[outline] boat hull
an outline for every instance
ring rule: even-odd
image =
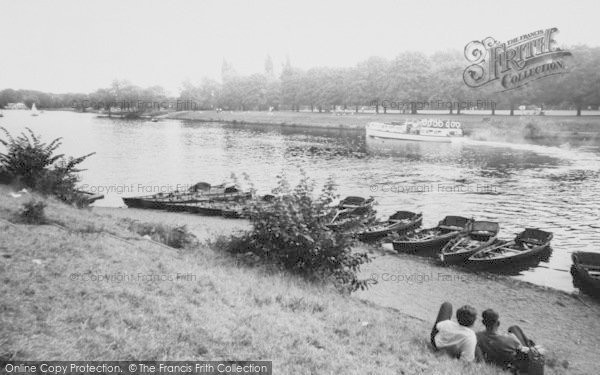
[[[582,252],[576,252],[572,254],[573,264],[571,267],[570,272],[573,278],[573,284],[583,292],[596,298],[600,298],[600,277],[593,277],[589,274],[588,270],[584,265],[586,262],[600,269],[600,254],[596,253]]]
[[[496,243],[485,249],[483,249],[469,257],[467,262],[470,266],[483,268],[509,266],[516,265],[524,261],[539,255],[549,248],[550,241],[548,241],[541,245],[535,246],[528,250],[522,251],[513,255],[500,258],[478,258],[477,255],[482,252],[486,252],[491,247],[496,247],[500,244]],[[509,246],[514,245],[514,241],[501,241],[504,242],[503,246]]]
[[[457,253],[448,253],[440,252],[439,257],[440,255],[440,261],[445,264],[456,264],[465,263],[468,259],[470,257],[474,254],[483,249],[485,245],[477,248],[473,250]]]
[[[437,136],[428,136],[415,134],[395,133],[371,129],[367,129],[366,134],[367,136],[372,137],[391,139],[413,141],[431,142],[446,143],[451,143],[454,139],[459,137]]]
[[[130,208],[155,209],[167,209],[167,207],[173,204],[189,204],[210,201],[212,200],[217,201],[226,201],[243,200],[251,198],[251,193],[233,193],[229,194],[214,194],[196,195],[184,197],[159,198],[145,197],[136,197],[122,198],[123,202]]]
[[[242,205],[236,205],[212,203],[205,202],[205,203],[199,202],[201,203],[193,203],[189,204],[183,203],[175,203],[164,206],[166,210],[176,212],[187,212],[198,215],[207,216],[222,216],[228,218],[240,218],[244,217],[244,210]]]
[[[374,241],[394,232],[401,233],[405,232],[419,228],[422,224],[422,214],[418,214],[410,223],[392,223],[385,227],[381,229],[369,231],[364,231],[357,234],[358,239],[362,241]]]
[[[459,231],[448,232],[432,239],[421,241],[413,241],[407,240],[397,241],[393,241],[393,248],[398,252],[418,254],[428,255],[433,256],[438,253],[443,246],[462,232]]]

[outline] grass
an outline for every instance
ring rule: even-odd
[[[272,360],[275,374],[503,374],[497,369],[481,364],[465,364],[432,351],[428,343],[429,322],[404,315],[395,310],[381,307],[339,294],[327,286],[310,284],[298,278],[257,268],[240,267],[231,259],[210,249],[198,246],[171,250],[137,239],[139,235],[131,233],[124,221],[67,206],[53,200],[46,200],[46,213],[49,218],[61,221],[69,231],[50,226],[8,225],[0,221],[0,360],[223,360],[255,359]],[[7,188],[0,186],[0,218],[7,220],[28,197],[12,198]],[[130,237],[127,242],[105,235],[104,232]],[[561,373],[551,368],[547,373]]]

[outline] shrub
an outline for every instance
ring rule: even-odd
[[[19,218],[21,222],[28,224],[32,224],[39,225],[47,223],[47,221],[44,210],[46,206],[45,202],[39,201],[31,200],[23,204],[23,207],[19,213]]]
[[[318,196],[313,198],[314,182],[304,175],[298,185],[292,188],[283,175],[278,177],[278,185],[273,191],[274,198],[268,203],[256,199],[250,206],[249,213],[253,230],[237,235],[231,236],[225,245],[220,239],[220,247],[234,254],[244,254],[251,253],[257,256],[264,262],[277,265],[292,272],[314,280],[331,280],[340,290],[349,291],[367,288],[367,280],[358,280],[357,273],[361,265],[369,261],[368,254],[352,252],[353,237],[345,232],[330,230],[327,226],[338,210],[332,204],[337,198],[333,181],[329,179]],[[360,225],[360,218],[350,219],[350,225]]]
[[[27,133],[23,132],[15,138],[4,128],[0,127],[5,136],[6,140],[0,138],[0,143],[7,148],[7,153],[0,153],[0,168],[3,179],[19,185],[33,189],[44,194],[53,195],[64,201],[81,204],[84,200],[81,194],[76,189],[76,184],[79,180],[77,173],[81,171],[75,167],[94,153],[89,154],[78,158],[66,157],[62,154],[54,154],[61,144],[59,137],[48,144],[42,142],[39,136],[35,135],[31,129],[27,128]]]

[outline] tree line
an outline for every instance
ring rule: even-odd
[[[419,52],[403,52],[393,59],[371,57],[351,67],[338,68],[320,67],[305,69],[295,68],[288,59],[277,75],[270,57],[266,58],[263,72],[247,75],[238,74],[230,63],[223,61],[220,81],[204,77],[199,84],[184,81],[177,97],[168,97],[161,86],[142,88],[125,81],[116,80],[107,88],[101,88],[90,94],[50,94],[37,91],[7,89],[0,92],[0,107],[9,103],[22,102],[29,106],[34,102],[40,108],[55,108],[76,107],[85,108],[86,104],[105,109],[127,101],[137,111],[148,110],[148,103],[170,103],[173,110],[205,110],[212,109],[235,110],[295,110],[328,111],[334,108],[357,111],[369,106],[382,114],[393,108],[412,113],[424,108],[417,103],[433,103],[439,109],[446,109],[451,113],[458,113],[467,107],[482,104],[493,113],[495,109],[510,109],[512,114],[521,104],[544,108],[576,110],[579,116],[582,109],[598,109],[600,102],[600,47],[575,46],[566,49],[573,54],[568,61],[569,73],[542,79],[518,89],[497,93],[493,87],[474,89],[467,87],[463,81],[463,71],[468,64],[461,51],[443,51],[429,55]],[[194,104],[191,108],[178,108],[177,100]]]

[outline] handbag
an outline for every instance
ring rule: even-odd
[[[545,357],[543,351],[539,346],[538,348],[532,340],[528,340],[528,345],[526,346],[530,349],[526,352],[521,351],[517,352],[513,374],[544,375]]]

